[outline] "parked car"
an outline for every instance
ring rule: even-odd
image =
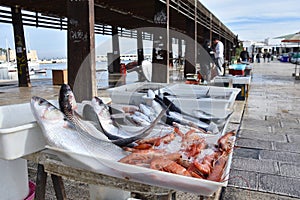
[[[283,62],[289,62],[289,54],[287,53],[285,53],[279,56],[280,57],[280,61]]]
[[[291,63],[297,64],[295,63],[300,64],[300,53],[294,53],[292,57],[291,58]]]

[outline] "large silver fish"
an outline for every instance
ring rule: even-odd
[[[107,105],[103,103],[103,102],[100,98],[96,97],[94,97],[91,102],[92,106],[98,117],[98,122],[101,127],[101,128],[107,136],[112,135],[119,137],[119,139],[113,140],[112,141],[113,143],[118,145],[121,146],[125,146],[137,140],[147,137],[158,123],[164,115],[166,111],[165,109],[161,111],[157,117],[152,121],[150,125],[143,128],[139,130],[133,131],[128,131],[124,130],[121,128],[114,125],[109,112]],[[89,107],[88,103],[85,107]]]
[[[60,89],[59,102],[60,107],[62,111],[73,124],[77,129],[88,133],[95,137],[106,141],[110,141],[115,144],[119,146],[126,146],[137,140],[141,139],[149,135],[164,114],[164,111],[148,126],[138,131],[134,131],[130,132],[123,130],[113,124],[112,121],[108,106],[102,102],[102,100],[97,97],[93,98],[92,102],[92,106],[88,104],[85,105],[83,111],[83,119],[76,111],[77,107],[75,97],[71,89],[67,84],[63,84]]]
[[[60,110],[65,114],[69,121],[71,121],[76,128],[92,135],[92,136],[105,141],[110,141],[107,136],[100,131],[94,126],[96,125],[90,122],[92,121],[84,120],[81,116],[81,115],[77,113],[77,105],[75,97],[69,85],[65,84],[63,84],[60,89],[59,96],[59,102]]]
[[[91,156],[100,157],[111,160],[118,160],[122,158],[128,154],[115,144],[95,138],[88,133],[82,130],[77,129],[66,117],[60,110],[46,100],[42,98],[34,96],[31,100],[31,109],[34,116],[42,130],[48,144],[50,146],[60,149],[68,150],[77,153]]]

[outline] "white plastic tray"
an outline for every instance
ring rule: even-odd
[[[108,175],[119,178],[123,178],[131,181],[148,184],[170,189],[181,191],[194,193],[206,196],[210,196],[214,194],[219,188],[227,186],[232,157],[232,152],[229,156],[227,164],[225,168],[224,177],[225,182],[217,182],[189,177],[151,169],[122,163],[112,160],[107,160],[100,157],[95,157],[93,156],[80,154],[60,149],[50,147],[46,147],[50,150],[49,152],[56,155],[61,159],[64,164],[75,167],[88,170],[102,174]]]
[[[113,103],[118,104],[125,104],[138,105],[143,102],[142,97],[143,96],[147,93],[148,89],[156,90],[166,86],[166,84],[164,83],[154,83],[142,82],[138,82],[136,83],[130,84],[117,87],[108,89],[107,91],[109,92],[111,98]]]
[[[238,88],[229,88],[225,87],[209,86],[198,85],[184,84],[172,84],[161,89],[160,92],[167,92],[175,95],[179,98],[185,98],[198,99],[202,98],[204,99],[208,97],[214,99],[225,100],[229,102],[229,108],[232,108],[233,105],[236,97],[240,91],[240,89]]]
[[[201,111],[211,115],[216,118],[220,118],[220,119],[224,118],[228,115],[228,111],[229,103],[231,103],[226,100],[220,99],[205,98],[201,99],[181,98],[168,97],[168,99],[172,102],[184,112],[195,116],[195,112],[201,112]]]
[[[17,104],[4,106],[0,106],[0,159],[10,160],[19,158],[25,155],[44,149],[45,145],[45,141],[43,136],[42,131],[36,122],[31,112],[30,103],[26,103],[22,104]]]

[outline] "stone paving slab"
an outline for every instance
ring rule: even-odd
[[[274,150],[280,151],[284,151],[291,152],[300,153],[300,147],[299,143],[286,143],[278,142],[274,142],[273,145],[274,146]]]
[[[249,148],[262,149],[271,150],[273,149],[273,145],[271,141],[267,141],[255,139],[243,138],[238,138],[235,145],[238,149],[240,147]],[[278,143],[281,144],[288,144],[286,143]],[[278,145],[279,147],[277,148],[280,148],[280,145]],[[284,148],[283,146],[282,148]]]
[[[280,174],[284,176],[291,177],[300,178],[300,164],[283,163],[279,163]]]
[[[280,129],[282,128],[280,120],[269,120],[271,119],[266,120],[266,116],[263,117],[265,118],[261,120],[255,119],[248,117],[246,113],[244,114],[244,118],[247,118],[247,121],[242,121],[242,124],[241,129],[258,130],[256,131],[263,132],[272,132],[273,129]]]
[[[290,141],[292,143],[298,143],[299,145],[300,141],[300,135],[296,135],[288,134],[287,137],[288,137],[288,141]]]
[[[257,172],[253,172],[245,171],[241,170],[231,169],[228,183],[229,186],[233,186],[241,188],[256,190],[258,189],[258,174]]]
[[[279,134],[294,135],[299,135],[300,131],[300,123],[297,128],[296,124],[294,128],[293,126],[289,127],[285,126],[287,125],[281,124],[282,128],[278,128],[274,127],[272,128],[272,132],[275,134]]]
[[[298,198],[294,198],[286,196],[281,195],[277,195],[261,192],[253,191],[239,188],[231,187],[226,187],[228,188],[224,189],[221,197],[222,200],[295,200]]]
[[[278,164],[276,161],[268,160],[261,160],[249,158],[238,157],[233,157],[231,168],[234,169],[249,171],[262,173],[275,174],[279,174],[279,171]]]
[[[300,180],[295,178],[291,178],[273,175],[267,174],[262,174],[260,175],[259,176],[259,190],[262,191],[268,192],[285,195],[293,197],[300,197]]]
[[[293,128],[297,129],[298,128],[299,130],[300,125],[299,120],[300,118],[298,118],[299,116],[297,118],[293,118],[289,120],[283,119],[279,120],[281,121],[281,127],[284,129],[295,129]],[[299,101],[300,103],[300,100]]]
[[[244,138],[254,139],[268,141],[283,142],[287,142],[287,138],[286,135],[276,134],[269,134],[268,132],[252,130],[245,129],[241,129],[239,132],[239,137]]]
[[[246,148],[235,148],[233,154],[234,157],[242,157],[247,158],[258,159],[259,157],[259,150],[257,149],[250,148],[252,149]]]
[[[300,165],[300,155],[299,153],[283,152],[277,151],[261,150],[259,153],[259,158],[261,159],[274,161],[278,161],[290,163],[299,163]]]

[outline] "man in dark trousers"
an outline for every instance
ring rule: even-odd
[[[240,54],[241,61],[246,62],[250,61],[249,60],[249,54],[246,48],[243,48],[243,52],[242,50]]]

